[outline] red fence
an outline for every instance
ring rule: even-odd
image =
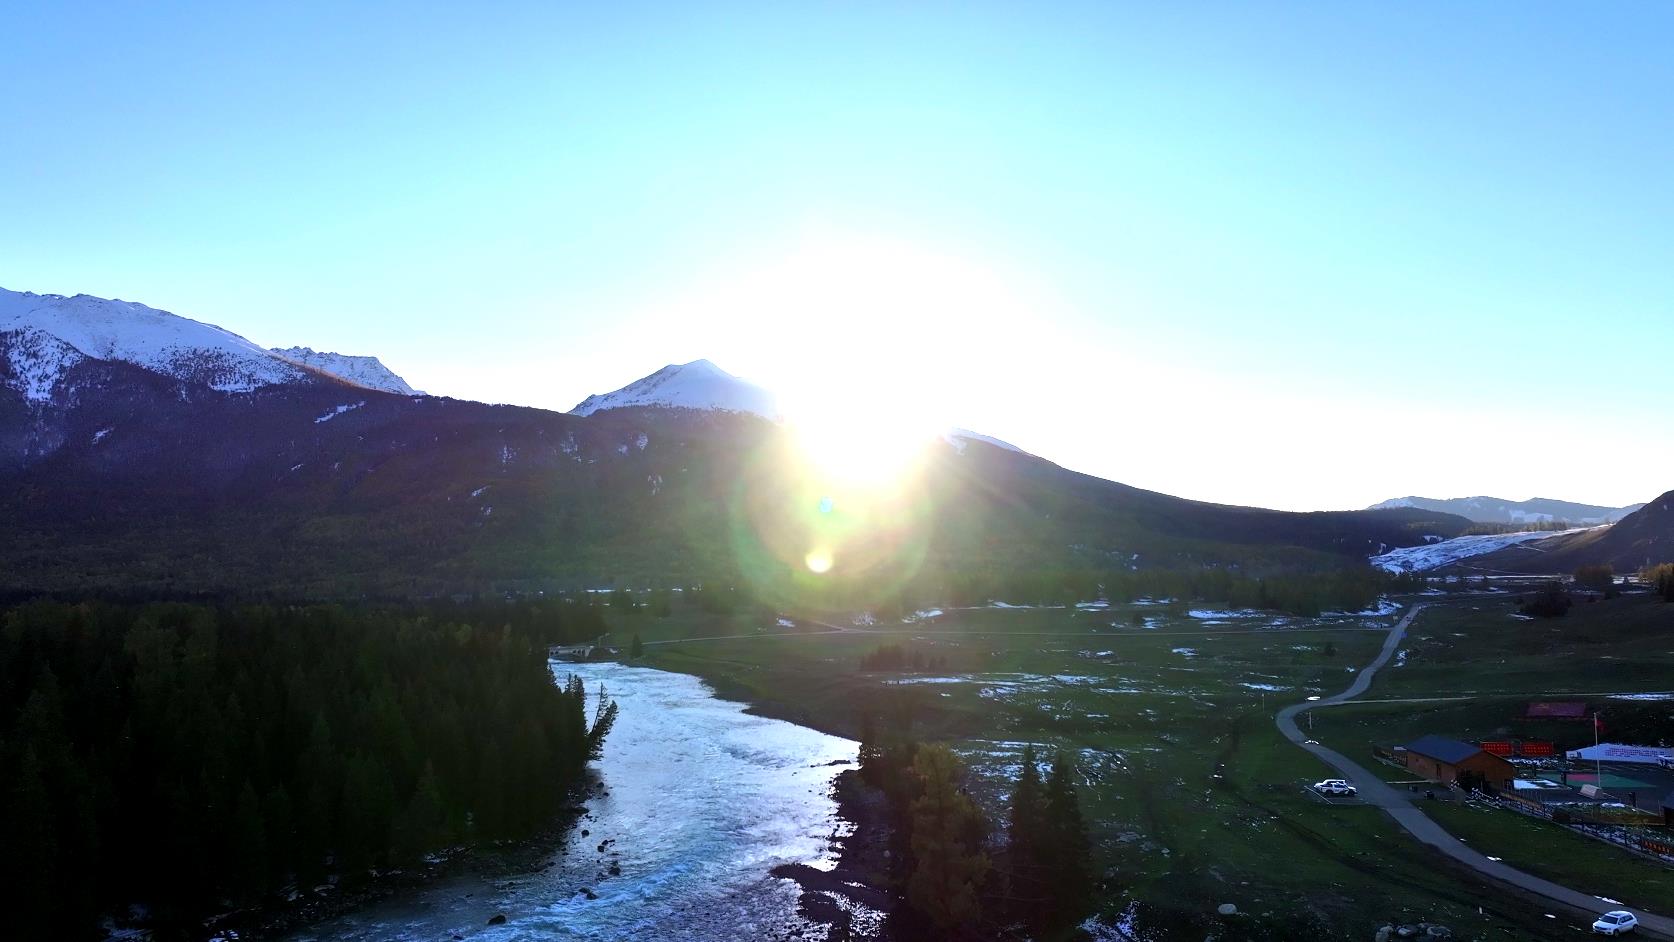
[[[1481,741],[1480,746],[1483,750],[1491,754],[1502,757],[1520,756],[1525,757],[1549,757],[1555,754],[1554,744],[1549,741],[1524,740],[1520,741],[1506,740]]]

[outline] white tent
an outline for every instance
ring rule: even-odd
[[[1660,757],[1674,756],[1674,747],[1660,747],[1638,746],[1614,743],[1602,743],[1594,746],[1567,752],[1566,756],[1573,760],[1647,764],[1657,764]]]

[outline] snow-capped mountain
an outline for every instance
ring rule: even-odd
[[[956,427],[948,430],[941,437],[957,450],[963,453],[966,443],[973,441],[983,442],[1003,450],[1028,455],[1026,451],[1008,442],[966,429]]]
[[[184,381],[226,392],[243,392],[271,384],[307,381],[316,376],[301,365],[280,357],[233,332],[136,303],[79,295],[72,297],[0,290],[0,344],[12,370],[8,384],[32,401],[48,400],[65,373],[84,359],[122,361]]]
[[[646,406],[753,413],[774,420],[780,415],[776,398],[768,391],[721,369],[705,358],[683,364],[670,364],[643,378],[612,392],[590,396],[569,411],[571,415],[586,416],[610,409]]]
[[[272,352],[284,358],[332,375],[359,386],[404,395],[424,395],[422,391],[414,389],[403,378],[392,371],[375,356],[363,356],[317,351],[305,346],[295,346],[288,348],[272,348]]]
[[[1515,501],[1486,496],[1444,499],[1409,496],[1380,502],[1367,509],[1413,508],[1460,515],[1477,523],[1535,524],[1559,521],[1580,525],[1595,525],[1615,522],[1644,506],[1639,504],[1622,507],[1610,507],[1543,498]]]
[[[137,303],[83,295],[69,296],[0,290],[0,359],[7,368],[0,371],[0,384],[18,391],[28,402],[50,402],[68,373],[86,360],[127,363],[185,383],[224,392],[246,392],[277,384],[330,382],[330,377],[361,387],[406,395],[422,395],[374,357],[319,352],[307,347],[266,349],[226,329]]]

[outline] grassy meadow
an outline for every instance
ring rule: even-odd
[[[1470,939],[1565,937],[1580,920],[1478,884],[1411,839],[1373,807],[1324,804],[1305,789],[1329,770],[1279,737],[1271,717],[1284,704],[1340,690],[1375,653],[1395,615],[1307,618],[1248,613],[1166,614],[1162,605],[1097,608],[990,608],[948,611],[903,623],[855,625],[852,616],[707,615],[680,609],[671,618],[615,614],[612,641],[624,645],[635,633],[646,643],[644,664],[702,676],[727,697],[749,702],[760,711],[847,736],[858,736],[862,713],[880,703],[909,712],[918,736],[948,742],[968,760],[977,797],[1000,812],[1023,744],[1075,750],[1085,782],[1081,798],[1099,859],[1122,889],[1104,907],[1111,916],[1135,903],[1162,920],[1214,927],[1216,905],[1365,939],[1386,921],[1440,920]],[[1429,731],[1458,736],[1547,732],[1509,721],[1531,692],[1651,690],[1674,679],[1674,635],[1658,640],[1673,610],[1634,597],[1576,607],[1570,618],[1536,623],[1512,617],[1512,594],[1439,598],[1413,625],[1403,659],[1384,670],[1366,699],[1434,702],[1374,702],[1318,710],[1314,736],[1352,756]],[[1625,874],[1655,866],[1548,825],[1554,845],[1579,861],[1616,857]],[[902,645],[921,660],[915,673],[862,670],[862,657],[887,645]],[[1485,811],[1448,809],[1472,833],[1523,833],[1526,822],[1493,820]],[[1647,889],[1645,903],[1657,908],[1664,891]]]

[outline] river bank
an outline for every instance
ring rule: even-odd
[[[743,703],[721,699],[693,676],[607,662],[561,665],[583,677],[591,691],[603,683],[622,711],[596,769],[606,789],[588,798],[582,824],[527,861],[494,874],[471,867],[282,936],[291,942],[423,940],[616,939],[641,938],[711,942],[741,938],[799,940],[834,937],[837,920],[807,893],[831,898],[807,869],[849,880],[861,870],[844,869],[844,851],[856,836],[873,833],[867,824],[851,825],[841,811],[833,780],[857,760],[857,743],[745,711]],[[846,930],[851,938],[871,938],[868,899],[856,892]],[[774,869],[795,868],[775,877]]]

